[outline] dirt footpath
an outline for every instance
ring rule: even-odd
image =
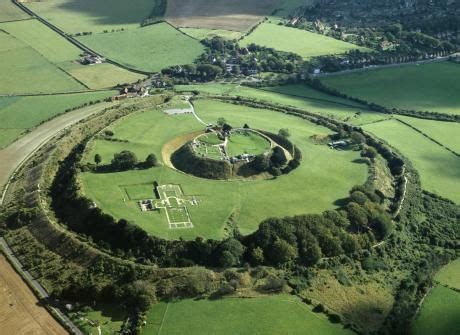
[[[45,308],[38,305],[38,301],[34,294],[18,275],[8,262],[4,256],[0,253],[0,333],[5,334],[22,334],[35,335],[42,334],[46,335],[63,334],[69,334],[48,312]]]

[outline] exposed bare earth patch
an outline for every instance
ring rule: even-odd
[[[0,332],[3,334],[19,334],[42,335],[66,334],[68,333],[48,312],[45,308],[38,305],[38,300],[26,284],[22,280],[7,261],[4,256],[0,254]]]
[[[260,0],[256,1],[242,0],[168,0],[168,4],[166,14],[166,19],[175,26],[185,28],[195,28],[222,29],[236,31],[245,31],[251,28],[255,24],[264,16],[269,15],[276,7],[280,0]]]

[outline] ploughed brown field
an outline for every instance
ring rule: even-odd
[[[171,23],[178,27],[217,29],[221,29],[239,31],[245,31],[251,28],[255,24],[264,16],[269,15],[280,1],[278,0],[260,0],[256,1],[242,0],[168,0],[166,15],[166,19]]]
[[[11,266],[3,255],[0,253],[0,334],[16,334],[45,335],[66,334],[68,333],[48,312],[45,308],[40,306],[37,298]]]

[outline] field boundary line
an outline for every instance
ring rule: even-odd
[[[355,109],[359,109],[364,110],[368,107],[364,106],[361,107],[355,105],[338,102],[332,100],[317,98],[305,96],[294,94],[271,91],[265,88],[255,88],[257,89],[265,92],[279,94],[300,98],[306,99],[334,104],[346,107],[346,108]],[[325,94],[327,94],[326,93],[319,91],[317,91]],[[246,87],[251,87],[252,89],[251,85]],[[381,114],[385,114],[383,113],[378,113]],[[244,86],[246,85],[241,85]],[[309,87],[311,86],[306,86]],[[379,112],[374,112],[377,113]]]
[[[443,57],[433,59],[429,59],[413,61],[400,63],[387,64],[377,65],[359,68],[343,70],[335,72],[326,72],[318,74],[312,76],[318,78],[336,76],[345,74],[356,73],[371,71],[380,69],[401,67],[408,65],[413,65],[426,64],[439,62],[446,61],[456,53],[452,53]]]
[[[119,67],[138,74],[149,75],[155,73],[141,70],[134,68],[129,67],[123,64],[106,57],[101,54],[90,48],[62,30],[31,10],[22,3],[18,2],[18,0],[11,0],[13,3],[25,12],[45,25],[57,33],[68,41],[80,49],[86,52],[105,58],[107,63],[110,63]]]
[[[80,94],[85,93],[106,92],[116,90],[115,88],[104,88],[100,89],[93,89],[78,91],[55,92],[51,93],[14,93],[10,94],[4,93],[0,93],[0,97],[27,97],[44,96],[65,95]]]
[[[458,157],[460,157],[460,154],[451,149],[440,142],[436,140],[427,134],[417,128],[409,123],[398,118],[395,119],[404,125],[412,129],[428,139],[444,149],[457,156]]]
[[[7,23],[11,23],[23,21],[32,20],[35,18],[31,17],[27,17],[29,18],[18,19],[12,20],[0,21],[0,24]]]

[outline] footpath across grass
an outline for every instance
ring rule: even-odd
[[[307,111],[327,116],[332,118],[351,123],[355,125],[360,125],[373,122],[387,118],[388,115],[371,111],[365,108],[366,107],[348,100],[328,95],[301,84],[264,87],[260,89],[234,84],[212,83],[214,84],[192,85],[178,85],[174,88],[180,92],[189,92],[195,90],[205,94],[218,95],[237,96],[265,101],[271,104],[276,104],[295,107]]]
[[[180,334],[196,335],[203,334],[215,334],[224,335],[229,334],[250,335],[254,334],[275,335],[281,334],[300,335],[338,335],[355,334],[349,330],[343,329],[342,324],[332,324],[323,314],[313,313],[311,307],[301,302],[297,297],[286,295],[277,295],[252,298],[227,298],[215,300],[192,300],[188,299],[170,303],[162,302],[153,306],[147,316],[147,324],[143,331],[143,335]]]

